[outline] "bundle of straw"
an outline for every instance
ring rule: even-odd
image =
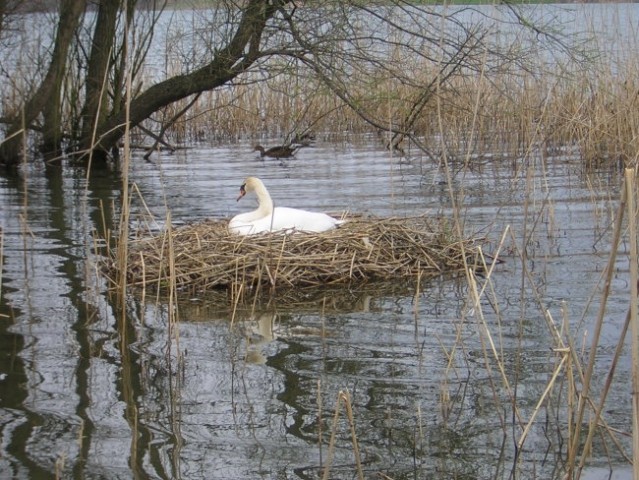
[[[173,284],[178,290],[193,293],[222,288],[254,287],[274,289],[312,287],[360,282],[383,281],[412,277],[428,278],[464,269],[465,261],[474,265],[478,251],[478,239],[454,239],[445,222],[432,222],[425,217],[409,218],[364,218],[350,219],[338,228],[322,233],[276,233],[246,236],[240,236],[228,233],[226,221],[208,221],[165,231],[131,241],[128,247],[129,253],[126,276],[129,285],[162,290]],[[117,279],[116,262],[110,262],[107,270],[109,278]]]

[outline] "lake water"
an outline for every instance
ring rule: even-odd
[[[302,149],[294,160],[260,160],[247,143],[194,148],[175,155],[157,154],[147,163],[136,153],[131,168],[134,224],[148,219],[147,208],[161,224],[169,210],[175,224],[230,216],[254,207],[249,198],[236,203],[239,186],[248,174],[262,177],[277,204],[326,211],[347,211],[382,216],[453,215],[450,193],[454,194],[466,232],[487,237],[486,253],[496,254],[503,234],[502,260],[489,278],[478,278],[479,287],[487,287],[478,308],[465,279],[437,278],[416,292],[388,286],[314,293],[312,301],[292,307],[282,301],[233,313],[232,306],[213,295],[179,299],[176,325],[168,303],[148,294],[144,300],[132,293],[124,308],[106,293],[92,250],[95,235],[115,220],[120,199],[119,175],[104,173],[87,180],[84,171],[65,167],[62,172],[30,165],[20,180],[0,178],[0,222],[3,245],[2,296],[0,306],[0,478],[102,478],[267,479],[317,478],[333,454],[329,478],[355,478],[357,469],[350,430],[340,392],[349,393],[363,472],[367,478],[486,478],[561,478],[567,439],[567,381],[564,373],[537,417],[518,457],[515,446],[559,360],[544,314],[546,309],[560,326],[565,317],[580,355],[587,356],[600,298],[600,279],[609,255],[613,219],[619,200],[620,172],[587,173],[567,154],[514,161],[486,161],[473,171],[451,164],[452,174],[424,157],[393,158],[371,139],[337,144],[318,139],[316,146]],[[620,249],[599,350],[593,390],[596,399],[611,363],[629,303],[627,241]],[[631,411],[630,352],[625,348],[603,416],[628,452]],[[627,463],[606,434],[596,436],[587,478],[608,478],[610,461],[617,479],[627,474]],[[509,382],[507,389],[489,347],[489,332]],[[336,405],[341,410],[332,451],[329,446]]]

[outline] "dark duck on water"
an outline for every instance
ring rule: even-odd
[[[277,146],[266,149],[262,145],[257,145],[254,147],[254,151],[259,151],[262,158],[266,157],[275,158],[289,158],[294,156],[297,151],[301,146],[299,145],[285,145]]]

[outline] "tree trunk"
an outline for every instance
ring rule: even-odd
[[[13,118],[6,135],[7,140],[0,147],[0,162],[10,166],[19,163],[20,159],[22,140],[21,130],[28,127],[40,114],[46,111],[44,144],[45,148],[59,150],[61,134],[60,129],[60,103],[61,87],[67,63],[67,55],[81,17],[86,7],[86,0],[62,0],[56,38],[49,68],[42,82],[33,95],[25,103],[21,112]]]
[[[129,112],[130,118],[126,119],[126,109],[116,113],[98,126],[95,144],[91,137],[83,137],[82,151],[92,151],[102,156],[116,146],[124,134],[126,121],[135,126],[160,109],[174,102],[203,91],[212,90],[226,83],[242,73],[259,57],[259,45],[267,20],[275,13],[277,8],[261,0],[251,0],[245,9],[244,15],[233,37],[225,47],[217,51],[214,59],[207,65],[189,74],[176,76],[152,86],[131,101]]]
[[[109,106],[107,93],[108,89],[107,75],[110,65],[115,41],[117,16],[121,4],[120,0],[102,0],[100,3],[94,31],[86,78],[85,101],[82,117],[82,128],[81,137],[87,146],[92,145],[96,125],[101,125],[107,116]]]

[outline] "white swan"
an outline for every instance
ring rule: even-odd
[[[255,177],[248,177],[241,186],[237,202],[248,193],[254,192],[258,200],[258,208],[253,211],[237,215],[230,220],[228,229],[233,233],[241,235],[255,234],[273,231],[288,230],[310,232],[322,232],[334,228],[343,222],[326,214],[285,207],[273,207],[273,202],[266,188],[261,180]]]

